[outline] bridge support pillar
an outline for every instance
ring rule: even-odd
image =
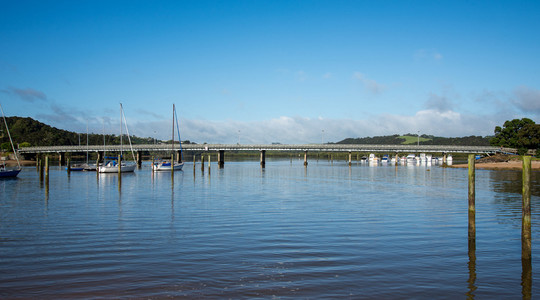
[[[99,166],[99,163],[103,162],[104,156],[104,152],[98,151],[97,153],[96,166]]]
[[[182,154],[181,150],[177,150],[179,151],[176,151],[176,160],[178,163],[182,163]]]
[[[62,152],[57,153],[59,154],[59,166],[61,166],[65,165],[65,163],[66,153]]]
[[[308,151],[306,149],[304,152],[304,166],[306,166],[307,168],[308,163],[307,159],[307,155]]]
[[[218,153],[218,168],[224,168],[224,152],[226,151],[222,150],[219,150]]]
[[[260,164],[262,168],[265,168],[265,156],[266,150],[260,150]]]
[[[140,169],[142,165],[142,156],[141,151],[137,151],[136,154],[136,159],[137,167]]]

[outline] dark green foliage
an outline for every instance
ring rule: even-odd
[[[28,117],[27,118],[15,117],[7,117],[6,120],[8,124],[12,139],[16,147],[29,146],[46,146],[69,145],[79,145],[79,137],[81,145],[86,145],[86,133],[79,134],[74,132],[58,129],[45,124]],[[102,145],[104,141],[103,135],[99,134],[88,134],[88,140],[90,145]],[[0,135],[0,143],[3,149],[5,143],[7,143],[9,149],[11,149],[8,136],[5,132],[5,126],[2,121],[0,128],[4,131]],[[105,135],[105,142],[109,145],[116,145],[120,144],[120,136],[112,135]],[[151,144],[155,141],[151,138],[141,138],[132,136],[131,140],[133,144]],[[127,135],[123,135],[124,143],[127,143]]]
[[[502,127],[496,126],[494,131],[495,135],[490,141],[491,145],[518,149],[518,154],[525,154],[530,149],[540,149],[540,124],[535,124],[535,122],[527,118],[521,119],[514,119],[510,121],[506,121]]]
[[[420,145],[454,145],[477,146],[489,146],[489,137],[474,136],[449,138],[441,137],[436,137],[432,135],[427,135],[425,134],[420,136]],[[348,138],[336,143],[339,144],[385,144],[389,145],[402,144],[406,144],[406,139],[399,135],[394,135],[390,136],[380,136],[360,138],[352,139],[354,138]],[[414,144],[418,143],[415,136],[414,141]],[[407,134],[404,136],[414,136],[413,134]]]
[[[454,137],[450,138],[440,137],[432,137],[432,140],[423,142],[420,142],[420,144],[427,145],[453,145],[462,146],[460,145],[467,146],[490,146],[489,140],[491,139],[489,137],[475,136],[469,136],[467,137]]]

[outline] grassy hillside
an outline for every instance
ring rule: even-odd
[[[422,137],[422,135],[419,139],[417,136],[406,135],[401,136],[399,137],[405,139],[405,141],[401,144],[417,144],[419,140],[420,142],[421,143],[427,142],[433,140],[430,138]]]
[[[455,137],[449,138],[441,137],[437,137],[429,135],[421,135],[419,141],[420,145],[456,145],[479,146],[489,146],[490,137],[473,136],[463,137]],[[409,144],[413,145],[418,143],[418,136],[411,134],[406,134],[404,135],[381,136],[358,138],[348,138],[336,143],[339,144]]]

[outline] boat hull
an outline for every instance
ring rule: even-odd
[[[99,173],[118,173],[118,165],[107,165],[103,166],[100,166],[98,170]],[[136,165],[134,164],[122,164],[121,169],[121,173],[134,172]]]
[[[159,172],[160,171],[168,171],[170,172],[174,167],[174,171],[178,171],[182,170],[184,163],[174,163],[174,166],[171,166],[171,164],[163,164],[159,163],[161,164],[154,164],[152,167],[153,171]]]
[[[22,169],[17,169],[19,170],[4,170],[0,171],[0,178],[12,178],[17,177],[17,176],[21,170]]]

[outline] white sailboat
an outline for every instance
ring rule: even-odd
[[[166,160],[155,162],[152,165],[152,170],[157,172],[158,171],[178,171],[182,170],[184,163],[182,162],[177,162],[173,160],[172,161]],[[177,130],[179,138],[178,137],[179,143],[179,149],[181,153],[182,151],[181,142],[179,130],[178,126],[178,122],[175,107],[173,103],[173,111],[172,134],[172,153],[174,154],[175,150],[174,135],[175,120],[176,122]]]
[[[17,161],[18,167],[14,169],[9,169],[4,163],[0,164],[0,178],[13,178],[17,176],[21,170],[22,169],[17,154],[17,152],[14,147],[13,141],[12,141],[7,122],[4,113],[2,106],[0,104],[0,110],[2,111],[2,115],[4,122],[14,154]]]
[[[112,159],[105,162],[99,166],[98,171],[100,173],[118,173],[120,167],[120,172],[123,173],[130,172],[134,172],[136,165],[135,161],[129,162],[121,161],[119,164],[116,160]],[[122,157],[123,150],[122,129],[122,120],[124,120],[126,124],[126,130],[130,146],[131,147],[132,157],[135,157],[131,142],[128,128],[124,113],[122,104],[120,103],[121,116],[120,119],[120,157]]]

